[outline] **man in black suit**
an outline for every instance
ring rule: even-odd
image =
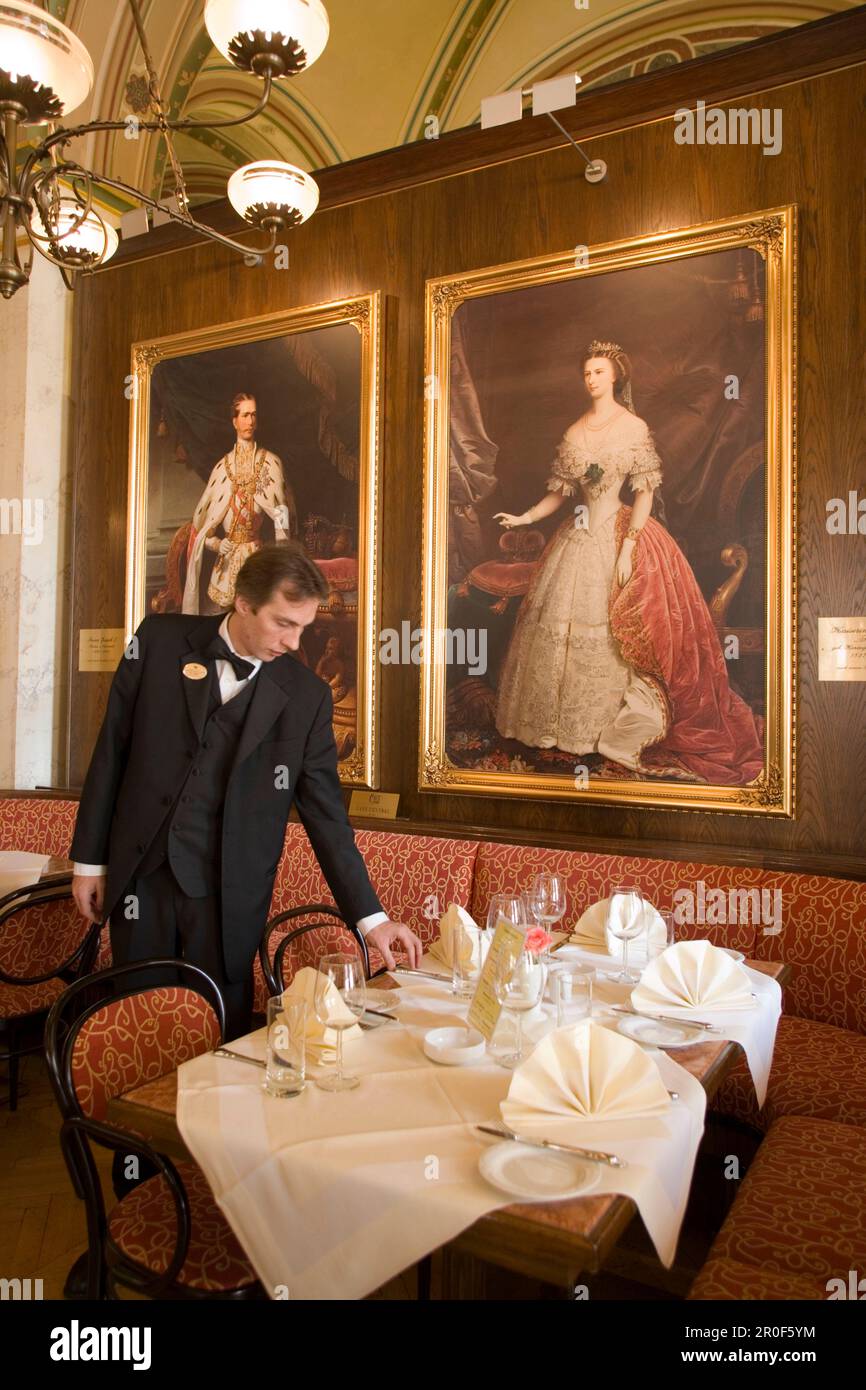
[[[332,698],[328,684],[291,656],[329,589],[323,574],[293,541],[264,547],[249,557],[237,576],[235,604],[225,616],[164,615],[145,618],[120,662],[81,798],[70,856],[74,862],[73,894],[80,911],[90,922],[109,918],[113,960],[118,965],[152,957],[182,957],[213,977],[226,1000],[227,1040],[249,1031],[252,1000],[252,963],[266,921],[290,809],[294,802],[341,914],[363,932],[393,968],[392,946],[399,943],[413,966],[421,960],[421,941],[407,926],[388,920],[371,885],[344,808],[332,728]]]

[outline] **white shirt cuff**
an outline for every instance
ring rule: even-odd
[[[107,875],[108,865],[96,865],[84,864],[75,862],[73,865],[73,874],[83,876],[103,876]]]
[[[356,926],[365,938],[369,931],[373,929],[377,926],[389,920],[388,916],[383,910],[363,918],[356,922]]]

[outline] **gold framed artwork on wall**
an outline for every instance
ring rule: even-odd
[[[247,556],[266,541],[296,538],[325,573],[331,592],[303,637],[298,657],[330,683],[340,776],[345,785],[378,786],[377,746],[379,569],[378,510],[380,467],[381,311],[379,293],[369,294],[133,344],[129,393],[132,400],[126,581],[126,631],[131,633],[146,614],[157,612],[216,613],[232,604],[236,575]]]
[[[426,311],[423,635],[419,788],[430,791],[571,800],[791,817],[794,813],[795,627],[795,512],[796,208],[787,207],[427,281]]]

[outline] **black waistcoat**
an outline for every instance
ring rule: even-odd
[[[190,763],[188,774],[173,805],[137,871],[142,876],[158,866],[166,857],[181,889],[190,897],[202,897],[217,891],[220,879],[223,806],[229,777],[256,681],[250,681],[225,704],[220,704],[218,682],[214,671],[211,678],[211,709],[197,754]]]

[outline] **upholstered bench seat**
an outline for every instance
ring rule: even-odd
[[[762,1142],[733,1205],[689,1294],[690,1299],[827,1299],[829,1281],[839,1279],[847,1286],[850,1271],[866,1271],[866,1128],[817,1119],[790,1116],[777,1121]]]
[[[866,1035],[809,1019],[783,1015],[779,1022],[766,1101],[762,1110],[758,1108],[751,1076],[742,1057],[723,1083],[711,1107],[765,1131],[779,1118],[793,1114],[866,1127]]]

